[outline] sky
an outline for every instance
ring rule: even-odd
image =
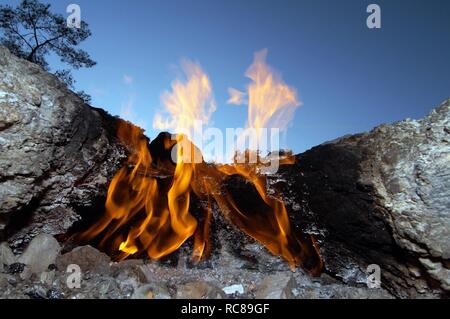
[[[450,96],[450,0],[411,1],[393,0],[341,0],[230,0],[224,1],[176,0],[110,0],[45,1],[52,4],[52,10],[65,15],[66,6],[71,3],[80,4],[82,19],[88,23],[93,35],[81,45],[98,63],[94,68],[75,71],[76,87],[92,95],[94,106],[101,107],[115,115],[120,115],[146,128],[148,137],[153,138],[158,132],[152,128],[154,114],[162,109],[161,94],[168,90],[177,73],[177,66],[183,58],[197,61],[208,75],[212,83],[217,109],[212,118],[212,125],[223,129],[227,127],[243,127],[247,118],[246,106],[227,105],[229,87],[244,89],[249,82],[244,73],[253,61],[254,53],[265,48],[268,50],[267,62],[281,73],[285,82],[296,89],[302,105],[296,111],[282,145],[299,152],[340,136],[369,130],[378,125],[408,118],[421,118]],[[366,8],[372,2],[381,7],[381,29],[368,29]],[[15,5],[20,1],[3,0],[0,2]],[[51,66],[59,68],[58,61],[51,59]]]

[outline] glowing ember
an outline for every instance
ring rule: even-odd
[[[177,80],[172,83],[172,90],[162,96],[168,118],[158,114],[155,118],[154,124],[156,128],[174,130],[177,134],[173,140],[168,134],[157,137],[161,149],[156,152],[150,152],[147,138],[139,128],[124,122],[119,122],[118,137],[129,149],[131,153],[126,163],[112,179],[107,195],[106,212],[103,218],[80,236],[85,240],[101,238],[99,246],[108,249],[120,259],[145,252],[151,258],[158,259],[175,251],[190,237],[194,238],[193,259],[197,261],[207,258],[211,248],[209,242],[209,228],[212,217],[212,204],[216,203],[226,218],[263,245],[272,253],[283,257],[294,270],[299,264],[315,275],[320,274],[322,263],[314,238],[295,233],[292,229],[284,203],[279,196],[267,195],[265,176],[258,173],[259,163],[238,163],[222,165],[207,164],[202,160],[200,151],[192,143],[196,128],[195,122],[199,120],[206,124],[216,108],[209,79],[199,65],[184,61],[185,81]],[[249,115],[247,127],[258,130],[270,126],[285,128],[299,105],[295,91],[284,83],[278,75],[274,74],[265,62],[266,51],[255,54],[255,61],[246,74],[253,82],[249,85],[247,94],[232,89],[230,103],[241,103],[247,95]],[[223,186],[226,179],[236,175],[253,185],[260,200],[260,205],[250,208],[237,201]],[[190,212],[190,202],[192,193],[205,204],[203,215],[198,221]],[[287,156],[281,163],[293,163],[295,157]],[[176,153],[176,165],[166,154]]]

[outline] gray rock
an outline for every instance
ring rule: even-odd
[[[108,182],[127,155],[115,136],[116,119],[102,110],[93,108],[86,104],[54,76],[46,72],[36,65],[12,55],[6,48],[0,46],[0,97],[0,238],[7,236],[11,244],[16,247],[23,246],[39,233],[62,234],[84,213],[91,213],[90,207],[100,198],[105,196]],[[14,229],[15,225],[21,225],[20,229]],[[19,222],[26,219],[26,224]]]
[[[245,289],[244,288],[242,284],[232,284],[234,285],[227,286],[221,289],[225,292],[225,294],[229,295],[238,294],[244,294]]]
[[[289,299],[294,298],[292,290],[295,288],[296,284],[294,279],[291,273],[285,272],[277,273],[266,277],[262,282],[255,293],[255,297],[258,299]]]
[[[391,299],[395,298],[386,291],[387,290],[381,289],[371,289],[364,287],[354,287],[334,284],[332,285],[327,285],[316,287],[308,287],[304,289],[300,289],[296,297],[296,298],[301,299]]]
[[[198,281],[194,282],[190,282],[185,284],[178,287],[176,295],[176,299],[225,299],[226,297],[224,293],[221,289],[214,285],[204,281]]]
[[[39,278],[40,282],[48,287],[52,287],[51,286],[54,280],[55,276],[55,271],[46,271],[41,273]]]
[[[111,264],[111,275],[120,281],[126,280],[131,278],[135,280],[135,282],[140,283],[145,283],[148,281],[145,273],[142,267],[144,264],[143,260],[133,259],[126,260],[116,263]]]
[[[111,260],[109,256],[88,245],[75,248],[71,252],[58,256],[56,260],[56,265],[59,271],[65,271],[69,265],[74,264],[78,265],[83,273],[90,272],[106,275],[111,273],[111,269],[110,264]]]
[[[298,156],[295,165],[282,167],[280,175],[284,181],[277,183],[291,203],[303,203],[301,211],[291,211],[291,216],[305,224],[309,220],[323,229],[317,233],[322,244],[321,251],[328,269],[339,276],[344,277],[341,261],[347,259],[356,260],[362,270],[369,264],[379,264],[382,269],[383,282],[399,297],[415,297],[440,296],[448,292],[450,244],[450,101],[448,99],[422,120],[407,120],[388,125],[381,125],[370,132],[345,137],[316,147]],[[435,288],[433,281],[440,283],[440,290]]]
[[[132,297],[132,299],[171,299],[171,295],[170,295],[168,287],[164,284],[160,283],[150,283],[152,284],[147,284],[140,287],[136,289]]]
[[[40,234],[33,239],[28,246],[21,256],[18,258],[18,262],[26,265],[32,273],[40,274],[42,272],[48,270],[49,265],[54,264],[57,256],[60,252],[61,248],[57,240],[52,236],[45,234]]]
[[[4,268],[4,266],[8,266],[14,263],[15,263],[16,259],[11,249],[7,243],[3,242],[1,243],[0,244],[0,270],[1,272]]]

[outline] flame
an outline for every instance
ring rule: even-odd
[[[280,76],[267,65],[265,61],[267,54],[267,49],[255,53],[254,62],[246,72],[246,76],[253,81],[248,87],[248,126],[257,129],[265,127],[276,127],[282,129],[287,129],[289,123],[292,119],[296,108],[300,106],[295,89],[292,88],[285,84]]]
[[[196,130],[200,129],[196,123],[208,124],[211,116],[216,109],[216,103],[212,95],[212,86],[208,76],[207,76],[199,65],[188,60],[182,61],[182,69],[187,80],[177,79],[172,83],[172,92],[166,92],[162,95],[161,99],[165,107],[165,112],[168,116],[164,119],[160,113],[156,114],[153,124],[154,128],[165,130],[172,130],[176,133],[183,133],[194,142]]]
[[[163,94],[161,99],[165,107],[166,117],[158,113],[154,120],[154,128],[174,130],[176,135],[162,134],[153,142],[161,149],[150,151],[148,141],[141,130],[130,123],[121,121],[118,125],[118,139],[129,148],[130,154],[126,163],[113,178],[108,190],[104,216],[88,230],[81,234],[81,238],[87,240],[102,238],[98,246],[108,249],[120,259],[133,255],[145,253],[153,259],[158,259],[175,251],[189,238],[193,237],[193,259],[200,262],[210,254],[209,231],[212,215],[212,204],[216,202],[225,217],[247,234],[261,243],[275,255],[282,256],[294,270],[299,264],[314,274],[320,274],[322,263],[314,238],[302,236],[292,229],[285,206],[280,196],[267,194],[266,177],[258,173],[258,164],[249,164],[211,165],[204,162],[200,152],[192,141],[195,140],[198,121],[207,124],[216,108],[210,80],[197,63],[183,61],[184,78],[173,81],[170,91]],[[299,105],[295,91],[284,83],[265,62],[266,50],[255,54],[255,61],[245,74],[253,81],[248,87],[248,127],[259,130],[270,124],[285,128],[292,117],[294,109]],[[223,185],[234,176],[238,176],[255,190],[257,203],[250,208]],[[206,203],[194,217],[191,213],[191,196],[195,196],[201,203]],[[243,101],[244,97],[238,90],[231,91],[234,96],[230,102],[237,103]],[[281,159],[282,163],[293,163],[295,158],[288,155]],[[177,156],[173,161],[165,155],[173,153]]]
[[[248,69],[245,74],[252,81],[247,88],[248,118],[247,127],[256,129],[259,141],[261,135],[260,130],[263,128],[278,128],[281,130],[286,130],[290,122],[293,118],[295,111],[301,104],[297,96],[296,90],[285,83],[280,75],[276,72],[266,63],[267,49],[255,53],[253,64]],[[243,104],[245,100],[244,98],[245,94],[233,88],[229,88],[230,97],[228,101],[229,104]]]
[[[228,104],[240,105],[244,104],[245,93],[233,88],[229,88],[228,91],[228,92],[230,96],[228,100],[227,101]]]

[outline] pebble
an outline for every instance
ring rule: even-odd
[[[244,288],[242,284],[233,284],[235,285],[228,286],[223,288],[222,290],[228,295],[237,293],[238,294],[243,294],[244,292]]]

